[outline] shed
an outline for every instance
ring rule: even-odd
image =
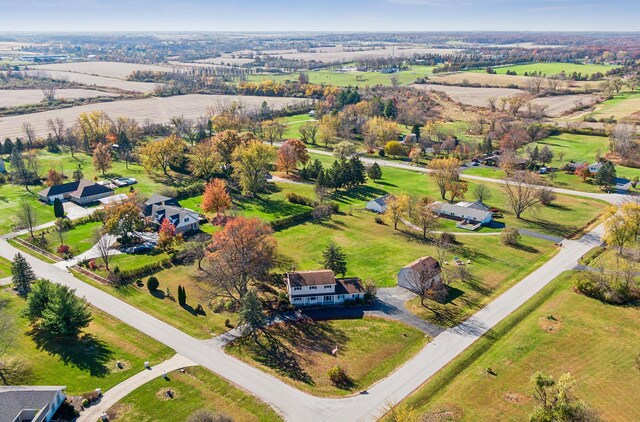
[[[366,204],[365,209],[377,213],[382,214],[386,211],[388,199],[392,197],[392,196],[388,194],[370,201]]]

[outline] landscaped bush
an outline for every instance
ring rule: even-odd
[[[280,230],[305,222],[309,220],[313,217],[312,210],[307,210],[307,211],[289,216],[283,217],[270,222],[272,229],[276,231]]]
[[[381,225],[385,225],[385,223],[384,219],[380,216],[376,216],[374,219],[376,223]]]
[[[150,263],[139,267],[120,271],[120,278],[124,281],[146,276],[147,275],[154,273],[162,269],[171,263],[171,258],[167,257],[159,261]]]
[[[328,376],[330,380],[336,387],[345,389],[350,387],[352,385],[352,381],[344,369],[338,366],[334,366],[327,372],[327,376]]]
[[[317,201],[315,200],[293,192],[290,192],[286,194],[286,196],[287,200],[292,203],[301,205],[305,205],[310,207],[314,207],[317,205]]]
[[[500,236],[501,243],[505,245],[511,246],[515,246],[519,244],[520,239],[520,235],[517,229],[510,227],[506,227]]]
[[[147,281],[147,287],[150,292],[152,292],[158,289],[159,285],[159,281],[158,280],[155,276],[151,276]]]
[[[59,254],[66,255],[70,253],[70,249],[69,245],[63,244],[64,245],[59,245],[56,250],[57,253]]]
[[[447,232],[443,232],[440,237],[443,242],[448,244],[452,244],[456,243],[456,239],[454,234]]]
[[[160,189],[160,194],[177,199],[183,199],[191,197],[200,195],[204,193],[204,183],[199,182],[193,184],[182,187],[170,187],[166,186]]]

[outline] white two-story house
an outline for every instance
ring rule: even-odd
[[[357,299],[364,299],[365,295],[365,291],[358,278],[337,279],[331,270],[317,270],[315,271],[305,271],[291,272],[287,273],[285,277],[290,303],[296,307],[315,306],[340,305],[347,301],[353,301]]]

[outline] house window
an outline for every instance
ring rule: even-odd
[[[324,296],[324,300],[325,302],[329,301],[333,301],[333,296]]]
[[[344,295],[339,295],[338,294],[337,299],[344,299]]]
[[[316,297],[309,297],[309,301],[315,301],[316,299]]]
[[[293,290],[296,291],[300,291],[301,289],[301,287],[294,287]]]
[[[329,285],[325,285],[324,287],[325,289],[329,289],[333,286]]]
[[[298,302],[302,299],[298,297],[297,297],[293,299],[294,301]]]
[[[318,288],[315,286],[310,286],[309,289],[311,290],[315,290]]]
[[[189,218],[187,217],[185,217],[184,221],[187,222],[189,222]]]

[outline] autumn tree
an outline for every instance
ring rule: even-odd
[[[397,225],[407,214],[409,206],[409,196],[405,194],[402,194],[396,197],[392,196],[387,197],[386,202],[386,208],[385,215],[388,219],[393,225],[395,230],[397,230]]]
[[[592,173],[590,172],[588,164],[584,163],[576,168],[574,174],[582,179],[583,182],[592,177]]]
[[[333,155],[340,160],[345,160],[352,156],[356,154],[357,151],[356,146],[353,142],[347,141],[341,141],[334,147],[333,151]]]
[[[338,116],[330,114],[325,114],[321,119],[319,123],[318,135],[320,140],[324,143],[328,149],[330,143],[332,143],[338,134],[338,130],[340,123]]]
[[[454,158],[443,158],[439,159],[435,159],[430,162],[428,167],[430,171],[429,175],[431,176],[438,186],[442,199],[445,199],[447,191],[448,184],[459,181],[459,177],[460,161]]]
[[[287,139],[278,150],[276,166],[280,171],[284,171],[288,174],[293,171],[295,171],[299,163],[304,165],[308,162],[309,158],[305,144],[301,141],[296,139]]]
[[[54,186],[59,185],[63,183],[63,175],[54,169],[49,169],[47,176],[46,182],[47,186]]]
[[[113,123],[107,114],[102,111],[93,111],[91,112],[84,112],[79,115],[77,119],[77,125],[80,137],[83,142],[85,150],[89,151],[95,148],[96,144],[105,143],[107,135],[113,130]]]
[[[99,171],[104,175],[107,170],[111,169],[112,165],[112,158],[111,147],[109,144],[101,143],[97,144],[93,152],[93,164],[95,169]]]
[[[430,198],[426,196],[418,198],[414,206],[411,215],[412,221],[422,229],[423,239],[427,239],[427,233],[432,230],[437,226],[438,216],[434,211],[434,201]]]
[[[266,184],[266,178],[269,173],[270,164],[274,159],[275,154],[273,148],[258,141],[253,141],[247,144],[239,146],[233,153],[233,158],[234,178],[237,180],[241,187],[243,195],[248,196],[253,196],[262,191]]]
[[[231,197],[227,191],[225,182],[221,179],[215,178],[206,184],[203,196],[201,208],[203,211],[208,213],[215,212],[217,217],[218,217],[231,207],[232,203]]]
[[[214,234],[207,254],[202,264],[202,270],[196,273],[195,278],[211,288],[211,294],[215,297],[223,297],[231,300],[238,306],[249,289],[250,283],[263,280],[276,263],[277,249],[277,244],[272,235],[271,227],[256,218],[237,217],[228,222],[222,230]]]
[[[533,397],[537,404],[533,412],[530,417],[531,422],[565,421],[570,422],[586,422],[598,420],[589,409],[585,403],[573,396],[572,391],[576,383],[575,379],[568,373],[564,374],[556,381],[551,376],[539,371],[530,378],[533,385]]]
[[[538,192],[540,183],[539,177],[534,173],[526,171],[521,171],[516,173],[513,177],[505,180],[502,189],[505,195],[506,204],[511,208],[518,219],[520,219],[523,212],[536,206],[540,203],[540,196]]]
[[[446,184],[446,190],[449,194],[451,203],[464,199],[468,186],[466,182],[458,180],[459,181],[451,181]]]
[[[189,169],[194,176],[205,180],[209,180],[220,170],[220,156],[218,155],[216,146],[212,140],[206,140],[192,147],[189,156]]]
[[[272,146],[274,142],[281,140],[287,126],[275,120],[268,120],[261,123],[261,136],[263,140],[268,141]]]
[[[142,148],[142,153],[144,157],[144,165],[148,172],[152,172],[160,169],[166,176],[169,176],[168,171],[171,164],[176,162],[183,154],[184,148],[184,144],[182,140],[174,135],[173,135],[159,141],[151,142],[146,145]]]
[[[107,233],[120,237],[122,244],[128,244],[131,239],[130,237],[133,232],[141,223],[140,209],[131,201],[126,201],[126,202],[114,204],[106,208],[105,213],[105,217],[104,228]]]
[[[366,122],[363,128],[364,144],[367,148],[368,152],[371,153],[377,147],[386,145],[388,141],[397,140],[400,133],[400,127],[396,122],[380,117],[373,117]]]
[[[183,243],[183,237],[181,233],[177,233],[175,225],[168,219],[166,218],[162,220],[161,226],[158,232],[158,240],[157,247],[166,252],[172,251],[178,246]]]
[[[387,155],[392,156],[398,157],[400,156],[404,156],[405,154],[404,146],[398,141],[397,140],[393,140],[388,142],[384,145],[384,151]]]
[[[222,132],[218,132],[214,137],[213,140],[217,153],[219,156],[224,169],[227,170],[231,168],[233,161],[233,153],[238,147],[256,139],[254,135],[248,132],[242,133],[232,130],[226,130]]]

